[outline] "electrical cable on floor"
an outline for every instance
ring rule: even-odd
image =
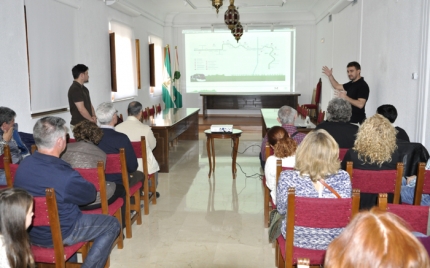
[[[264,175],[265,174],[255,173],[251,175],[247,175],[242,168],[238,162],[236,160],[236,165],[240,167],[239,168],[241,171],[245,176],[245,178],[260,178],[258,179],[262,180]],[[243,154],[250,148],[255,146],[260,148],[261,151],[261,146],[256,144],[253,144],[249,146],[242,152],[237,151],[237,153],[242,154]],[[231,157],[233,158],[234,149],[234,145],[233,140],[231,140],[231,144],[232,150]]]

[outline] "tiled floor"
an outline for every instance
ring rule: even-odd
[[[206,150],[206,138],[201,133],[198,141],[180,141],[178,145],[171,149],[172,159],[177,159],[169,173],[160,173],[158,190],[162,196],[157,200],[157,205],[150,205],[150,214],[143,217],[142,226],[133,225],[133,238],[125,240],[123,250],[113,249],[111,256],[111,267],[274,267],[274,250],[267,240],[267,230],[263,226],[263,194],[261,185],[258,155],[260,150],[261,132],[243,134],[240,140],[237,161],[237,178],[233,181],[231,171],[231,140],[215,140],[216,162],[215,175],[208,179],[209,166]]]

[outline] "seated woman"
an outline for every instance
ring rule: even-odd
[[[266,185],[271,191],[272,202],[276,205],[276,170],[277,160],[280,159],[282,160],[282,166],[285,167],[294,168],[295,162],[295,152],[297,147],[297,143],[290,137],[284,128],[279,126],[275,126],[270,129],[267,134],[269,146],[274,150],[274,155],[269,156],[266,161],[265,168]]]
[[[106,162],[106,153],[104,152],[95,145],[99,143],[103,135],[102,131],[95,123],[85,120],[75,125],[73,132],[76,142],[67,144],[67,148],[61,156],[62,159],[70,164],[74,168],[97,168],[98,161],[103,161],[104,165]],[[109,204],[113,203],[118,197],[125,197],[125,190],[123,186],[112,182],[106,182],[106,191]],[[91,204],[81,207],[81,210],[92,210],[101,207],[100,193],[97,193],[96,201]]]
[[[5,268],[35,267],[34,261],[32,255],[29,238],[27,232],[27,228],[31,225],[33,214],[33,198],[27,191],[16,188],[9,188],[0,191],[0,267]]]
[[[315,129],[324,129],[335,139],[339,146],[339,148],[352,148],[354,144],[356,134],[358,130],[358,126],[353,124],[349,123],[352,113],[351,104],[345,100],[340,98],[334,98],[328,103],[327,110],[327,120],[317,125]]]
[[[425,248],[418,240],[408,229],[402,219],[391,213],[381,211],[377,208],[374,208],[369,211],[364,211],[355,216],[345,229],[329,246],[326,253],[324,267],[328,268],[347,267],[358,267],[362,268],[385,267],[411,268],[430,267],[429,257]]]
[[[375,114],[375,115],[365,120],[363,124],[360,127],[353,148],[347,151],[341,164],[342,169],[346,171],[346,163],[349,161],[353,162],[353,169],[376,170],[395,170],[398,162],[403,162],[401,153],[397,150],[396,135],[396,131],[388,119],[379,114]],[[367,209],[376,205],[377,198],[377,194],[364,193],[360,193],[360,209]],[[389,194],[389,201],[393,199],[393,195]]]
[[[323,184],[328,185],[343,198],[350,198],[352,192],[350,179],[348,173],[340,169],[339,154],[339,147],[335,140],[324,130],[321,129],[310,132],[299,146],[296,153],[296,159],[295,170],[287,170],[282,172],[277,187],[277,209],[280,214],[286,214],[287,207],[288,187],[295,187],[295,192],[296,196],[319,198],[336,198],[336,195]],[[335,237],[339,235],[343,228],[330,229],[301,227],[295,226],[294,246],[302,248],[325,250],[329,244]],[[282,223],[281,232],[285,239],[286,233],[286,223],[284,218]]]

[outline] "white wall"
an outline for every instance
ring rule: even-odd
[[[367,118],[372,116],[380,104],[392,104],[397,108],[399,115],[396,124],[404,128],[409,135],[412,141],[423,142],[426,137],[428,143],[430,133],[422,128],[422,123],[416,120],[422,113],[426,114],[428,110],[422,110],[422,103],[426,99],[419,99],[420,91],[428,92],[429,88],[419,87],[419,80],[411,80],[412,72],[420,73],[421,55],[422,50],[428,50],[423,45],[422,37],[423,33],[423,8],[428,7],[428,1],[384,1],[360,0],[354,5],[349,6],[338,14],[334,14],[332,22],[328,23],[328,18],[321,20],[316,27],[316,62],[315,73],[321,72],[321,66],[326,65],[333,68],[333,74],[339,83],[345,83],[349,80],[346,75],[346,64],[351,61],[357,60],[362,66],[361,74],[370,86],[370,95],[366,107]],[[332,98],[333,92],[328,79],[323,73],[323,87],[322,108],[326,109],[328,101]],[[320,43],[321,38],[325,38],[325,43]],[[427,133],[423,138],[420,133]]]
[[[134,27],[136,38],[140,39],[141,49],[141,73],[142,89],[138,90],[138,95],[136,99],[140,101],[144,107],[160,103],[161,97],[152,97],[149,93],[149,66],[148,61],[149,55],[147,42],[149,33],[163,37],[163,27],[157,23],[142,17],[134,18],[109,7],[101,1],[87,0],[81,2],[81,7],[76,10],[75,47],[76,63],[86,64],[89,68],[90,82],[86,85],[89,89],[94,107],[105,101],[110,101],[110,64],[108,30],[110,20],[114,19]],[[34,124],[38,118],[31,118],[26,45],[24,19],[24,0],[2,0],[0,11],[0,33],[2,37],[0,41],[0,57],[2,61],[0,68],[0,90],[1,96],[0,105],[9,107],[17,113],[16,121],[20,124],[20,131],[31,132]],[[125,115],[127,106],[131,100],[114,103],[119,112]],[[70,122],[70,116],[69,112],[55,114]],[[71,72],[72,66],[63,66],[70,74],[70,85],[73,80]],[[51,8],[50,12],[55,12],[55,9]]]

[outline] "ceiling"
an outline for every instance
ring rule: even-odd
[[[234,6],[239,7],[239,11],[245,13],[279,13],[300,12],[311,13],[316,18],[321,15],[322,12],[340,0],[234,0]],[[166,16],[174,14],[199,13],[211,13],[216,11],[212,6],[211,0],[119,0],[125,2],[127,2],[141,9],[149,11],[155,16],[160,17],[161,15],[163,21]],[[222,16],[231,2],[228,0],[223,0],[223,5],[220,9],[219,16]]]

